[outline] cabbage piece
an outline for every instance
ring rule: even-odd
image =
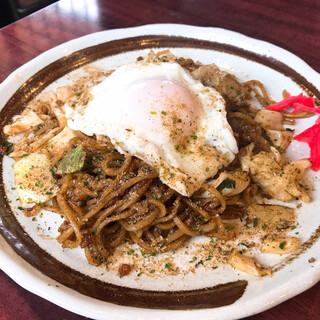
[[[73,149],[60,160],[57,164],[56,169],[56,173],[60,175],[62,174],[69,173],[73,173],[81,170],[84,165],[85,158],[86,154],[83,150],[81,145]]]
[[[311,166],[311,161],[304,159],[287,163],[282,159],[280,153],[275,148],[271,148],[272,152],[266,152],[262,151],[257,154],[253,155],[252,152],[254,145],[252,144],[244,148],[240,152],[240,161],[242,170],[250,173],[252,180],[265,192],[274,198],[281,201],[287,202],[295,198],[297,198],[305,202],[310,202],[309,196],[301,185],[301,178],[305,170]]]
[[[57,182],[52,175],[50,171],[51,164],[46,155],[39,153],[33,153],[17,161],[13,166],[15,174],[15,183],[17,187],[17,190],[21,204],[23,205],[27,203],[42,203],[47,201],[53,197],[57,194],[59,189],[56,184]]]

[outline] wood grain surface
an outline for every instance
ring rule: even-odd
[[[154,23],[178,23],[202,26],[220,27],[239,32],[249,36],[275,44],[292,52],[308,63],[311,67],[320,72],[320,0],[306,0],[302,1],[290,0],[190,0],[84,0],[61,0],[39,11],[0,30],[0,83],[17,68],[43,52],[69,40],[94,32],[110,29],[128,27]],[[86,318],[73,314],[43,299],[28,292],[16,284],[2,272],[0,272],[0,320],[55,319],[81,320]],[[320,283],[303,293],[263,313],[249,317],[248,320],[281,320],[290,319],[294,320],[315,319],[320,319]]]

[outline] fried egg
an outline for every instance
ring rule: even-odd
[[[200,81],[193,79],[190,73],[174,62],[148,63],[141,61],[137,62],[121,66],[103,81],[91,89],[92,98],[87,105],[77,109],[68,121],[68,125],[71,129],[80,131],[90,136],[95,135],[105,135],[109,137],[117,150],[122,153],[128,153],[143,160],[157,170],[161,181],[184,196],[190,196],[201,187],[205,180],[215,175],[221,167],[228,165],[238,151],[237,144],[226,118],[225,100],[214,88],[204,86]]]

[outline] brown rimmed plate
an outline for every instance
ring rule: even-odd
[[[299,211],[299,225],[295,232],[299,232],[301,247],[296,254],[285,256],[260,255],[259,260],[273,267],[274,275],[270,278],[257,278],[240,273],[226,266],[213,270],[198,268],[195,273],[189,273],[173,276],[164,273],[154,277],[144,276],[138,279],[136,275],[120,278],[114,273],[87,265],[81,250],[62,250],[56,241],[48,239],[54,237],[60,218],[47,212],[35,222],[25,217],[19,210],[13,183],[12,161],[6,156],[2,162],[3,170],[0,201],[1,213],[1,268],[17,282],[29,290],[63,307],[83,315],[98,319],[107,317],[111,319],[148,318],[148,308],[157,309],[152,311],[153,315],[161,319],[170,316],[179,319],[190,319],[196,316],[203,318],[212,315],[213,310],[216,319],[238,318],[265,310],[303,291],[320,279],[319,251],[319,233],[320,219],[316,209],[319,202],[319,175],[310,172],[309,176],[315,187],[312,203],[303,205]],[[17,70],[0,85],[0,92],[3,98],[0,116],[2,126],[23,109],[24,105],[42,91],[68,83],[70,72],[77,73],[81,67],[89,63],[110,69],[135,60],[138,56],[146,54],[150,49],[161,50],[168,48],[176,55],[195,59],[205,63],[215,62],[221,68],[234,74],[242,80],[257,79],[263,82],[271,95],[277,100],[281,99],[281,93],[284,88],[294,94],[303,90],[319,99],[320,95],[317,86],[320,79],[319,75],[293,54],[267,43],[255,40],[233,32],[214,28],[204,28],[181,25],[151,25],[135,28],[114,30],[97,33],[68,42],[41,55]],[[302,145],[295,143],[289,148],[288,157],[293,159],[306,157],[308,150]],[[296,125],[296,133],[313,124],[315,119],[311,118]],[[176,257],[182,264],[189,259]],[[316,259],[312,265],[307,261],[312,257]]]

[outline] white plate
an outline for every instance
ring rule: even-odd
[[[255,278],[226,267],[211,271],[197,271],[195,275],[190,274],[173,277],[146,278],[137,281],[135,276],[120,278],[116,275],[88,265],[81,250],[67,250],[64,254],[56,241],[46,240],[39,236],[39,227],[43,229],[51,224],[53,231],[57,216],[51,215],[35,223],[19,213],[16,217],[27,233],[39,246],[66,265],[93,278],[114,284],[139,289],[152,290],[193,290],[241,279],[247,280],[249,284],[243,296],[233,304],[213,309],[185,310],[153,310],[115,305],[85,296],[56,282],[32,267],[12,250],[1,236],[0,241],[0,268],[24,288],[66,309],[85,316],[98,319],[150,319],[150,311],[154,319],[193,319],[197,317],[201,319],[218,319],[232,319],[244,317],[260,312],[278,304],[309,288],[320,280],[320,243],[319,239],[309,248],[288,264],[286,260],[291,258],[283,256],[274,257],[263,255],[259,256],[260,261],[272,266],[285,262],[285,266],[271,277]],[[216,28],[206,28],[181,25],[159,24],[126,29],[111,30],[93,34],[65,43],[42,54],[12,73],[0,86],[0,93],[2,97],[1,109],[16,90],[38,71],[60,58],[87,47],[114,40],[138,36],[153,35],[180,36],[211,41],[234,46],[260,55],[274,58],[292,68],[319,89],[320,76],[299,58],[288,52],[268,43],[252,39],[234,32]],[[281,93],[284,88],[294,94],[301,92],[301,88],[290,78],[264,65],[230,53],[206,49],[183,48],[169,48],[177,56],[190,57],[205,63],[216,62],[221,69],[234,73],[240,80],[256,79],[261,80],[275,100],[281,100]],[[299,213],[299,237],[301,242],[307,242],[320,225],[320,218],[316,209],[320,202],[319,174],[310,173],[308,174],[315,184],[312,203],[303,205]],[[138,51],[130,51],[103,59],[93,64],[112,68],[132,60],[146,53],[150,50],[145,48]],[[303,144],[293,143],[288,153],[290,158],[299,159],[308,155],[308,149]],[[10,158],[5,157],[3,177],[7,191],[13,186],[13,177]],[[296,133],[313,123],[315,118],[298,123]],[[16,195],[11,190],[8,194],[13,210],[17,211]],[[52,88],[66,83],[66,76],[51,84]],[[312,257],[316,259],[312,265],[307,261]]]

